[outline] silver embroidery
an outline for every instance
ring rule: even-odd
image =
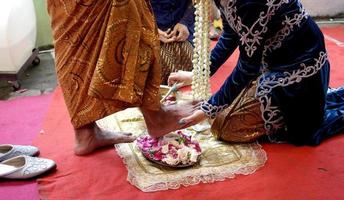
[[[200,108],[206,115],[212,119],[214,119],[217,115],[219,113],[224,110],[224,109],[228,107],[228,104],[227,104],[220,106],[216,106],[211,104],[206,101],[203,101],[200,107]]]
[[[17,156],[24,155],[32,156],[37,151],[35,147],[30,146],[14,145],[13,144],[13,149],[9,152],[0,157],[0,162]]]
[[[272,52],[272,50],[276,50],[276,49],[281,47],[282,43],[282,42],[293,30],[296,24],[299,28],[303,20],[308,18],[308,14],[306,13],[305,9],[301,8],[299,13],[294,14],[293,18],[289,18],[288,16],[285,16],[285,20],[282,23],[283,27],[284,26],[281,30],[277,32],[275,36],[266,40],[265,46],[264,50]]]
[[[248,56],[251,57],[257,49],[257,45],[260,45],[260,41],[263,39],[262,34],[266,33],[268,29],[267,25],[270,20],[274,15],[276,10],[280,8],[283,3],[289,3],[289,0],[267,0],[267,11],[263,11],[259,14],[259,18],[249,27],[241,22],[243,21],[240,16],[237,16],[237,9],[235,5],[236,0],[229,0],[227,5],[223,7],[226,8],[224,12],[227,20],[229,24],[236,32],[240,37],[241,45],[245,45],[245,50]]]
[[[300,68],[291,72],[278,73],[274,74],[270,72],[262,74],[258,79],[258,86],[256,92],[256,98],[258,98],[261,104],[262,117],[265,123],[265,128],[269,134],[273,133],[277,130],[283,127],[283,118],[280,111],[277,106],[271,106],[271,100],[270,93],[273,88],[280,86],[284,87],[288,86],[292,84],[301,82],[303,78],[306,78],[315,75],[322,67],[327,61],[327,54],[324,52],[320,52],[318,59],[314,59],[315,63],[316,64],[307,66],[304,62],[300,64]]]
[[[27,164],[28,162],[27,166],[23,172],[24,175],[26,175],[40,172],[40,171],[48,169],[49,163],[45,160],[41,159],[37,159],[28,157],[26,160]]]
[[[294,14],[292,18],[286,16],[284,21],[282,22],[283,28],[276,33],[275,36],[265,41],[261,64],[262,64],[261,72],[267,72],[269,73],[263,73],[259,78],[259,82],[256,93],[256,96],[261,103],[262,116],[265,122],[265,129],[270,133],[272,133],[279,129],[284,127],[283,121],[283,117],[277,106],[272,106],[270,94],[273,88],[280,86],[284,87],[301,81],[304,78],[310,77],[318,72],[327,60],[327,56],[325,52],[320,52],[319,59],[314,59],[316,63],[312,66],[307,66],[304,63],[300,64],[300,68],[291,72],[278,73],[274,74],[268,71],[266,61],[265,63],[265,58],[269,52],[281,47],[283,40],[294,30],[295,26],[300,27],[303,20],[308,18],[308,15],[302,7],[299,13]],[[237,15],[237,7],[235,6],[236,0],[227,0],[229,1],[222,0],[221,3],[224,8],[223,12],[230,26],[240,37],[241,45],[245,46],[246,54],[251,58],[263,38],[262,34],[266,33],[268,31],[267,24],[275,14],[275,11],[279,9],[282,4],[289,3],[289,0],[267,0],[267,11],[264,11],[259,14],[259,18],[249,27],[242,23],[241,17]],[[212,115],[211,111],[208,115],[208,116]]]
[[[261,71],[263,72],[267,71],[268,65],[265,61],[265,57],[267,57],[268,53],[281,47],[282,43],[282,42],[286,37],[290,35],[290,33],[294,30],[295,26],[300,27],[301,23],[303,20],[308,18],[308,15],[304,8],[300,8],[300,12],[295,14],[294,14],[293,18],[289,18],[288,16],[285,16],[285,20],[282,23],[283,28],[279,31],[271,38],[267,39],[265,43],[264,48],[262,55],[262,67]]]
[[[273,88],[280,86],[284,87],[292,84],[300,82],[303,78],[306,78],[311,76],[317,73],[327,61],[327,54],[324,52],[320,52],[319,57],[318,59],[314,58],[315,64],[313,65],[307,66],[306,64],[302,63],[300,64],[300,68],[296,70],[294,70],[290,72],[286,71],[282,73],[280,73],[272,74],[271,72],[262,74],[259,79],[259,86],[257,90],[256,96],[260,97],[267,94],[271,92]],[[265,75],[268,74],[269,76]]]
[[[273,75],[268,78],[263,73],[259,80],[259,85],[257,89],[256,96],[258,96],[261,103],[262,116],[265,122],[265,129],[269,132],[267,133],[272,133],[284,126],[283,121],[283,117],[280,111],[277,106],[271,106],[271,98],[269,94],[272,90],[274,88],[278,86],[287,86],[296,82],[300,82],[304,78],[309,77],[315,74],[319,71],[326,61],[327,57],[326,53],[320,52],[319,59],[315,59],[315,66],[306,66],[303,62],[300,66],[300,69],[294,71],[290,73],[285,71],[281,76],[275,75]],[[268,65],[265,61],[265,57],[266,57],[268,53],[281,47],[283,40],[294,30],[295,26],[301,27],[300,26],[303,20],[308,18],[308,15],[304,9],[300,7],[300,12],[295,14],[291,19],[287,15],[282,23],[283,28],[277,32],[275,36],[266,40],[264,47],[262,59],[262,72],[267,72]]]
[[[284,120],[282,115],[281,112],[277,106],[272,106],[271,103],[271,97],[267,95],[259,98],[259,100],[261,104],[261,110],[263,121],[264,119],[264,126],[266,131],[267,129],[267,134],[271,134],[275,132],[277,130],[284,127]]]

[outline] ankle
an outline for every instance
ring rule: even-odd
[[[75,136],[76,141],[81,141],[88,138],[93,137],[95,134],[95,123],[91,123],[89,124],[88,124],[79,128],[75,129],[74,128]]]

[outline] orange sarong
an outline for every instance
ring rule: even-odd
[[[149,2],[144,0],[48,0],[48,10],[51,17],[56,57],[56,69],[58,78],[69,112],[73,126],[77,128],[129,107],[140,106],[155,110],[159,108],[159,90],[161,69],[159,65],[159,43],[156,24]]]

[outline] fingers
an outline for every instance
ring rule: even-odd
[[[176,41],[182,42],[180,41],[185,41],[184,38],[185,38],[183,33],[179,32],[178,36],[176,37]]]
[[[159,29],[158,28],[158,32],[160,36],[167,38],[168,34],[165,32]]]
[[[187,114],[189,115],[200,109],[200,107],[203,101],[195,100],[190,101],[192,100],[185,102],[181,104],[178,105],[181,107],[183,107],[183,111],[188,112],[192,112]]]
[[[180,24],[176,24],[171,32],[170,31],[169,37],[175,37],[177,40],[178,36],[179,38],[181,34]]]
[[[160,38],[161,41],[165,43],[169,43],[175,41],[186,41],[188,38],[190,34],[187,27],[184,25],[179,23],[175,25],[172,30],[170,29],[166,30],[168,31],[163,31],[159,29],[158,30]]]
[[[176,41],[183,42],[181,41],[186,41],[188,39],[189,33],[184,30],[180,31],[179,32],[179,33],[176,38]]]
[[[172,30],[170,29],[166,30],[168,31],[163,31],[159,29],[158,28],[159,37],[160,41],[164,43],[170,43],[176,41],[176,36],[171,35],[171,33],[168,33]]]
[[[169,86],[172,86],[174,83],[179,82],[180,82],[180,75],[179,77],[178,73],[173,72],[173,74],[172,72],[168,78],[168,82],[167,80]]]
[[[185,86],[185,83],[184,82],[180,82],[180,80],[171,78],[171,80],[169,77],[168,82],[168,86],[172,87],[175,83],[177,83],[176,86],[177,89],[179,89]]]
[[[188,127],[196,124],[201,122],[206,119],[206,116],[204,112],[200,110],[195,111],[194,113],[187,117],[181,119],[178,123],[184,127]]]
[[[178,30],[179,29],[175,26],[171,32],[166,36],[168,37],[177,37]]]
[[[137,136],[128,136],[124,135],[115,139],[115,144],[120,143],[130,143],[134,141],[135,139],[136,141]]]
[[[121,132],[120,134],[127,136],[132,136],[132,133],[126,132]]]
[[[177,29],[176,41],[186,41],[188,38],[190,34],[188,29],[185,25],[178,23],[175,27],[176,31]]]
[[[192,105],[193,103],[193,108],[195,109],[199,109],[201,106],[203,101],[197,100],[193,100]]]
[[[177,88],[183,87],[184,85],[185,80],[184,79],[182,75],[179,72],[175,73],[177,72],[172,72],[168,78],[168,80],[167,81],[169,86],[171,86],[176,83],[178,83],[177,86]]]
[[[178,90],[179,89],[185,86],[184,82],[180,82],[182,83],[178,83],[176,86]]]
[[[177,86],[179,87],[177,88],[182,87],[188,85],[190,85],[192,81],[193,74],[192,72],[182,71],[177,71],[179,72],[175,72],[171,73],[168,79],[168,85],[170,85],[170,86],[177,82],[178,82],[181,84]]]
[[[175,41],[177,39],[175,37],[169,38],[164,37],[160,37],[160,41],[164,43],[170,43]]]

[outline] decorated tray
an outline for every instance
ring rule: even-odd
[[[140,136],[136,141],[137,146],[142,153],[145,158],[157,164],[164,166],[176,168],[183,168],[192,166],[199,163],[201,155],[201,149],[199,143],[196,141],[191,139],[191,135],[189,135],[187,130],[178,130],[180,131],[173,132],[159,138],[153,138],[148,135]]]

